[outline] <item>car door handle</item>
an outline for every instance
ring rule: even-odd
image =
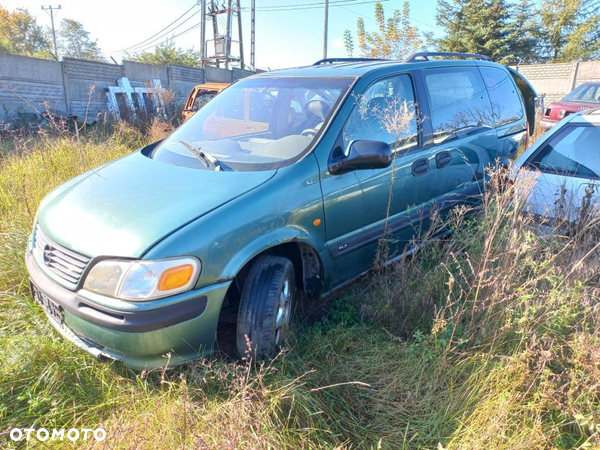
[[[428,159],[419,159],[412,164],[412,172],[413,176],[420,176],[425,174],[429,171],[430,167]]]
[[[436,166],[437,168],[441,168],[448,165],[452,161],[452,157],[451,153],[446,151],[443,151],[437,154],[436,155]]]

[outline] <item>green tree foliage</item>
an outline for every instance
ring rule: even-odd
[[[36,20],[26,8],[18,8],[12,12],[0,5],[0,52],[28,56],[40,57],[49,59],[53,57],[50,51],[50,43],[41,26],[38,25]]]
[[[543,59],[553,61],[568,61],[594,59],[600,58],[600,1],[596,0],[543,0],[538,15],[540,23],[539,29],[540,49],[540,55]]]
[[[439,26],[445,29],[446,35],[438,41],[439,49],[445,51],[467,52],[482,54],[502,63],[513,62],[517,60],[531,59],[534,53],[535,40],[532,34],[533,26],[531,22],[531,6],[527,0],[522,0],[519,5],[511,4],[504,0],[439,0],[436,19]]]
[[[536,22],[536,12],[530,0],[522,0],[517,3],[510,6],[511,13],[513,22],[509,32],[509,39],[511,50],[511,56],[514,56],[514,61],[525,62],[534,62],[539,60],[536,49],[538,42],[539,28]]]
[[[63,19],[58,33],[58,41],[59,51],[62,56],[84,59],[95,61],[105,61],[98,45],[97,40],[91,40],[89,36],[89,32],[84,29],[82,24],[75,20],[67,19]]]
[[[363,19],[359,18],[357,22],[357,29],[358,45],[362,56],[366,57],[396,59],[403,60],[412,53],[425,49],[427,44],[432,43],[432,37],[430,33],[421,33],[416,26],[411,25],[409,3],[404,1],[402,11],[396,10],[392,13],[392,17],[386,19],[384,10],[380,1],[375,4],[375,17],[378,25],[377,30],[372,32],[366,31]],[[348,55],[352,54],[354,44],[350,30],[345,30],[344,35],[344,44]]]
[[[446,31],[446,35],[437,42],[440,50],[478,53],[486,55],[500,62],[553,62],[595,59],[600,57],[600,0],[543,0],[537,4],[530,0],[439,0],[436,19],[438,24]]]
[[[163,65],[174,64],[195,67],[201,65],[200,53],[191,49],[184,50],[176,46],[173,40],[167,40],[167,41],[155,47],[154,52],[148,52],[138,53],[132,56],[127,55],[127,59],[144,63],[158,65]]]
[[[346,52],[348,57],[352,57],[353,55],[354,49],[354,45],[352,35],[350,30],[345,30],[343,36],[343,41]]]

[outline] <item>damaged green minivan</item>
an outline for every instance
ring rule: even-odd
[[[297,302],[326,295],[372,268],[381,240],[385,237],[387,262],[410,252],[413,235],[427,228],[433,210],[444,213],[456,205],[476,199],[483,189],[488,165],[508,162],[532,133],[536,93],[518,74],[473,54],[462,60],[435,60],[423,52],[405,62],[365,60],[324,60],[313,66],[259,74],[240,81],[227,88],[166,139],[75,178],[50,193],[40,204],[26,254],[32,293],[60,334],[99,359],[118,360],[137,370],[177,364],[212,353],[220,320],[234,317],[237,350],[243,354],[249,342],[256,357],[269,358],[276,354],[284,339]]]

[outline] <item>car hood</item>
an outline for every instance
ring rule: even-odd
[[[220,172],[182,167],[150,159],[140,151],[81,175],[55,190],[43,200],[38,212],[37,221],[48,237],[67,248],[91,257],[101,256],[139,257],[158,241],[175,230],[255,188],[269,180],[277,171],[245,172]]]

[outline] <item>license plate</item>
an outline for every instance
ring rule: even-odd
[[[31,288],[32,295],[35,301],[41,305],[47,315],[61,326],[63,323],[63,308],[53,301],[44,294],[32,283]]]

